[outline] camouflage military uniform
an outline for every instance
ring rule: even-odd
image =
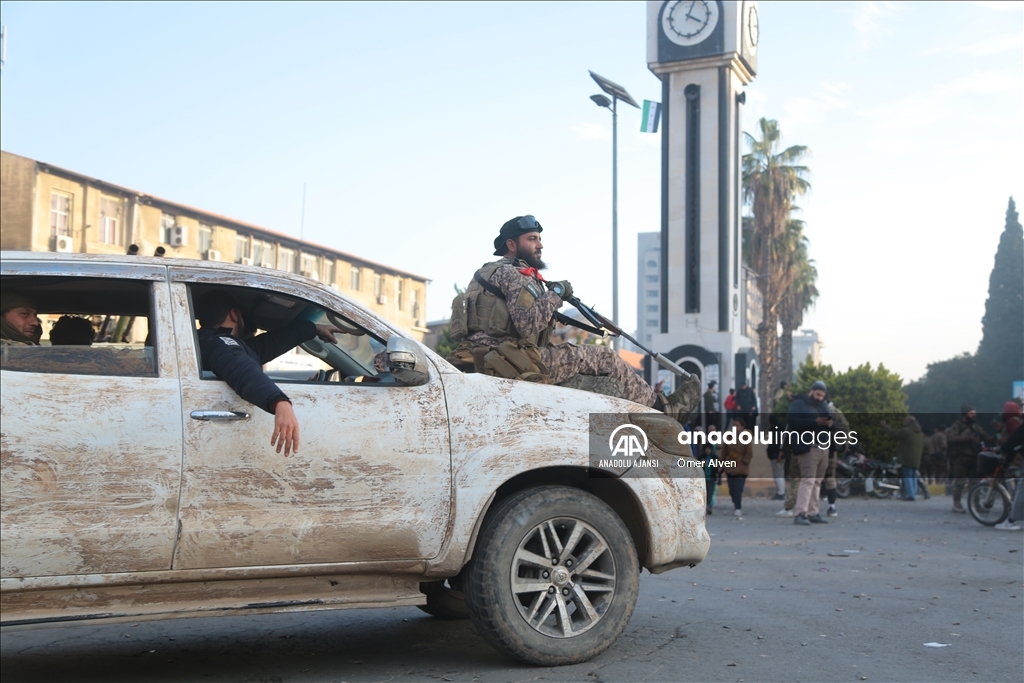
[[[793,510],[796,505],[800,479],[799,457],[793,454],[791,446],[787,445],[785,448],[786,486],[784,508],[786,510]]]
[[[519,336],[492,336],[483,331],[470,331],[467,341],[483,346],[496,347],[506,341],[537,336],[541,357],[549,372],[554,383],[560,383],[578,374],[610,377],[623,382],[623,398],[651,407],[655,402],[655,391],[618,357],[613,349],[605,346],[564,344],[551,345],[546,341],[554,324],[554,314],[562,306],[562,300],[553,292],[547,291],[538,277],[520,272],[529,268],[525,262],[514,258],[503,258],[487,282],[501,291],[505,298],[510,319]],[[487,291],[479,296],[494,296]]]
[[[977,456],[981,449],[981,440],[989,437],[975,421],[968,422],[965,418],[961,418],[950,427],[947,438],[950,468],[950,476],[953,480],[953,488],[954,508],[960,508],[963,491],[969,479],[975,475],[977,464]]]

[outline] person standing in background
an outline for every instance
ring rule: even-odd
[[[901,499],[907,501],[916,501],[918,473],[924,440],[924,436],[920,427],[913,415],[908,415],[904,418],[902,428],[898,429],[890,428],[884,418],[880,423],[884,431],[898,441],[896,456],[901,465],[902,489]]]
[[[767,447],[766,451],[771,467],[773,479],[776,487],[776,493],[772,498],[773,501],[785,500],[786,485],[785,474],[785,460],[782,448],[779,442],[781,440],[776,436]],[[780,422],[780,416],[773,414],[770,417],[770,424],[772,429],[776,431],[783,426]]]
[[[724,469],[727,479],[730,496],[734,505],[734,516],[742,519],[742,499],[746,480],[749,475],[750,464],[753,458],[753,448],[750,442],[743,444],[738,442],[723,445],[720,458],[722,461],[736,463],[732,465],[726,465]],[[744,419],[738,415],[732,421],[730,427],[736,430],[737,438],[740,433],[748,431]]]

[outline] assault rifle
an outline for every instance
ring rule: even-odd
[[[652,357],[658,364],[680,377],[687,378],[692,375],[660,353],[656,353],[642,345],[607,318],[597,312],[574,296],[566,301],[574,307],[588,320],[590,324],[586,324],[559,313],[555,314],[556,320],[566,325],[570,325],[601,336],[622,337],[629,341]]]

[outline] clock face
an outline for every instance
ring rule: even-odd
[[[717,26],[719,19],[718,3],[713,0],[672,0],[666,4],[662,17],[662,29],[666,37],[672,42],[681,46],[690,46],[699,44],[709,37]]]
[[[759,32],[758,15],[756,6],[750,5],[746,18],[747,26],[746,35],[752,50],[757,47],[759,38]]]

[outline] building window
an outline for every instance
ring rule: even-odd
[[[411,314],[415,322],[418,324],[420,317],[420,308],[418,298],[418,290],[413,287],[410,291]]]
[[[398,311],[401,311],[403,308],[403,301],[404,285],[403,280],[397,278],[396,285],[396,306]]]
[[[652,305],[648,305],[647,308],[648,312],[657,312],[658,310],[658,306],[659,305],[656,304]]]
[[[655,260],[651,259],[646,262],[646,266],[649,268],[659,268],[659,263]]]
[[[206,224],[200,223],[198,229],[198,249],[201,255],[206,255],[212,249],[212,227]]]
[[[276,263],[274,245],[270,243],[257,240],[254,240],[252,250],[254,264],[264,267],[275,267]]]
[[[660,293],[656,290],[647,290],[647,296],[650,297],[658,297]]]
[[[383,290],[383,280],[381,274],[374,274],[374,281],[373,290],[374,296],[378,298],[382,296]]]
[[[162,213],[161,218],[161,232],[160,241],[164,244],[171,244],[171,239],[175,225],[175,217],[166,213]]]
[[[657,283],[659,280],[659,276],[657,275],[647,275],[646,278],[648,283]]]
[[[282,247],[279,251],[279,269],[280,269],[286,272],[295,272],[295,251],[288,249]]]
[[[250,258],[250,245],[248,237],[242,236],[236,236],[235,247],[235,263],[242,263]]]
[[[51,231],[51,237],[72,235],[72,221],[71,217],[72,209],[72,199],[71,195],[63,192],[51,191],[50,225]]]
[[[331,259],[324,259],[324,282],[329,285],[335,285],[335,262]]]
[[[653,328],[658,327],[660,321],[656,320],[648,320],[647,322],[647,326]]]
[[[306,276],[319,281],[320,277],[318,265],[318,259],[316,256],[305,254],[301,254],[300,259],[301,273]]]
[[[361,269],[352,265],[350,277],[350,288],[354,291],[359,291],[361,288]]]
[[[100,202],[100,215],[99,240],[101,243],[113,245],[120,244],[121,240],[119,230],[121,210],[121,201],[118,199],[101,195]]]

